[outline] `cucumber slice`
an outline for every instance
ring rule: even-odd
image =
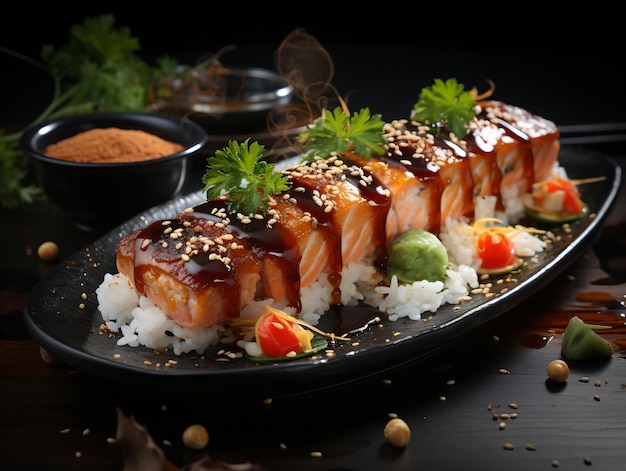
[[[480,268],[480,267],[476,270],[479,275],[485,274],[487,275],[494,276],[506,274],[521,268],[524,264],[523,260],[518,257],[513,264],[503,267],[496,268],[490,269]]]
[[[580,213],[576,215],[563,215],[555,213],[549,213],[534,209],[527,206],[525,208],[525,214],[529,217],[536,220],[547,223],[556,224],[562,224],[574,221],[582,218],[586,216],[589,211],[587,206],[585,205]]]

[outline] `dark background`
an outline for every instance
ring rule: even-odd
[[[60,5],[31,7],[15,5],[0,33],[0,44],[37,59],[43,44],[64,45],[71,27],[89,17],[112,12],[119,26],[127,26],[141,44],[139,55],[149,62],[160,56],[169,55],[184,63],[194,63],[202,56],[230,45],[237,48],[222,57],[224,65],[244,65],[274,68],[273,53],[285,37],[296,28],[302,28],[319,40],[332,57],[335,67],[334,84],[353,110],[366,106],[388,120],[407,116],[421,89],[431,84],[434,78],[456,78],[468,87],[487,88],[487,78],[496,82],[496,92],[493,98],[520,106],[563,125],[626,121],[626,80],[621,72],[625,51],[621,20],[615,8],[596,2],[581,9],[565,10],[530,4],[491,7],[485,4],[450,5],[442,3],[409,7],[399,4],[393,9],[382,3],[380,7],[307,5],[298,7],[257,5],[245,7],[239,4],[195,7],[188,3],[165,8],[130,8],[86,6],[74,9]],[[51,92],[51,82],[46,74],[1,53],[0,122],[29,122],[47,105]]]

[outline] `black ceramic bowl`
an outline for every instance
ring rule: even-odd
[[[61,118],[26,130],[20,140],[21,151],[30,158],[39,183],[50,201],[61,209],[82,230],[94,233],[103,233],[145,210],[171,199],[180,193],[190,172],[191,163],[189,158],[203,147],[207,139],[207,134],[201,126],[187,119],[144,113],[114,112],[104,112]],[[93,163],[69,161],[45,156],[44,151],[49,145],[91,129],[109,127],[144,131],[169,141],[180,143],[185,148],[181,152],[157,158],[142,161],[118,163]]]

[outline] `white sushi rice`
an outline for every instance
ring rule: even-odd
[[[124,275],[107,273],[96,291],[99,307],[105,326],[109,331],[120,334],[116,345],[136,347],[141,345],[153,349],[170,349],[177,355],[194,351],[201,354],[210,346],[219,344],[229,331],[222,325],[201,329],[184,328],[168,317],[145,296],[138,294]],[[384,276],[369,263],[353,263],[343,269],[341,282],[342,304],[352,307],[360,302],[377,308],[392,321],[405,317],[418,321],[424,311],[434,312],[444,304],[457,304],[463,296],[468,295],[468,287],[478,287],[476,271],[464,265],[457,270],[448,269],[445,283],[421,281],[410,284],[400,284],[394,275],[389,286],[379,285]],[[301,291],[302,310],[297,314],[294,308],[274,303],[272,299],[253,302],[242,311],[240,316],[254,318],[262,313],[265,305],[270,304],[313,325],[318,324],[320,318],[331,305],[331,286],[325,276]],[[245,347],[249,354],[254,354],[254,345]]]
[[[123,275],[106,273],[103,281],[96,290],[99,309],[106,327],[109,331],[122,334],[117,341],[118,345],[136,347],[140,345],[154,349],[171,349],[177,355],[194,351],[202,354],[208,346],[218,344],[223,326],[217,326],[204,329],[186,329],[168,317],[145,296],[138,294],[128,279]]]
[[[425,312],[435,312],[444,304],[458,304],[473,289],[479,286],[477,271],[480,263],[473,242],[471,231],[454,229],[468,225],[467,221],[446,221],[439,238],[447,249],[450,265],[444,282],[417,281],[411,284],[399,283],[394,275],[386,285],[384,275],[375,268],[371,260],[351,264],[343,269],[340,287],[342,305],[352,306],[362,303],[379,309],[392,322],[404,317],[413,320],[420,320]],[[132,347],[143,346],[154,349],[170,349],[177,355],[194,351],[200,354],[204,353],[207,347],[236,341],[229,329],[221,325],[203,329],[187,329],[169,318],[146,297],[137,293],[131,283],[124,275],[107,273],[96,291],[100,312],[106,327],[109,331],[120,334],[116,344]],[[254,301],[242,310],[240,317],[253,319],[259,316],[268,303],[312,325],[318,324],[320,318],[331,306],[331,292],[333,288],[325,275],[301,291],[301,313],[284,303],[274,303],[273,299]],[[547,243],[530,233],[523,231],[512,238],[518,256],[528,257],[544,250]],[[493,201],[487,199],[476,207],[483,217],[493,216]],[[259,355],[260,351],[254,342],[239,343],[251,355]]]

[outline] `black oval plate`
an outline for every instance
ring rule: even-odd
[[[230,359],[218,352],[228,346],[209,347],[204,355],[190,354],[157,353],[145,347],[116,346],[116,339],[99,331],[102,320],[97,308],[96,290],[106,273],[116,273],[115,254],[120,238],[158,219],[166,219],[203,200],[201,192],[188,195],[151,209],[127,222],[71,256],[58,265],[32,289],[27,298],[24,314],[26,323],[36,341],[57,358],[76,368],[117,382],[148,385],[154,388],[203,392],[234,390],[256,385],[276,393],[299,393],[337,385],[394,368],[415,360],[440,346],[505,313],[538,291],[569,266],[596,235],[615,202],[621,184],[621,169],[612,159],[596,152],[580,148],[561,149],[559,160],[572,179],[603,175],[607,180],[579,187],[583,198],[589,207],[591,216],[571,224],[571,232],[563,232],[560,227],[548,228],[563,238],[539,255],[537,263],[530,262],[517,277],[519,282],[502,285],[509,290],[490,299],[478,296],[456,308],[445,304],[427,321],[374,319],[383,316],[377,309],[365,306],[328,311],[321,319],[318,328],[340,335],[348,333],[353,341],[330,344],[335,354],[275,363],[255,363],[245,358]],[[527,225],[539,227],[536,222],[528,221]]]

